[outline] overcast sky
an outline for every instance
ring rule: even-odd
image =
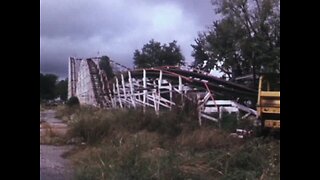
[[[106,0],[40,0],[40,71],[43,73],[53,73],[58,75],[62,78],[67,77],[68,63],[68,56],[85,57],[90,57],[99,55],[107,55],[112,59],[124,65],[131,67],[133,66],[133,53],[135,49],[140,49],[152,38],[162,43],[166,43],[177,40],[188,63],[192,61],[191,53],[192,49],[190,45],[193,44],[198,32],[203,31],[208,27],[215,18],[213,8],[209,0]]]

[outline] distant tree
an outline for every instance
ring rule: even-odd
[[[173,41],[168,44],[169,45],[165,44],[161,45],[161,43],[157,42],[152,39],[148,43],[144,45],[141,51],[139,50],[135,50],[133,60],[134,58],[134,64],[136,68],[146,68],[159,66],[170,65],[184,65],[184,58],[181,52],[181,48],[177,45],[177,41]]]
[[[58,77],[57,75],[51,74],[46,74],[44,75],[40,73],[40,100],[51,100],[55,98],[56,96],[55,89]]]
[[[193,49],[192,55],[195,59],[194,66],[202,66],[207,59],[207,68],[217,68],[223,72],[232,79],[242,75],[251,74],[257,74],[263,72],[280,72],[280,0],[211,0],[214,6],[217,14],[221,16],[220,20],[213,22],[213,25],[208,32],[201,33],[195,41],[196,45],[192,45]]]
[[[55,88],[56,90],[56,97],[60,97],[61,100],[65,101],[67,100],[68,92],[68,80],[67,78],[64,80],[62,80],[57,83]]]
[[[107,56],[102,56],[100,61],[99,64],[99,68],[103,70],[104,70],[104,71],[106,74],[108,79],[112,79],[114,77],[114,73],[111,65],[110,64],[110,58]]]

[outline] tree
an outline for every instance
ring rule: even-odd
[[[113,70],[110,64],[110,58],[107,56],[102,56],[100,61],[99,64],[100,69],[104,70],[104,71],[106,74],[108,79],[112,79],[114,76]]]
[[[61,100],[65,101],[67,100],[68,92],[68,80],[67,78],[64,80],[62,80],[57,83],[55,88],[56,90],[56,97],[60,97]]]
[[[148,68],[152,67],[168,65],[172,66],[179,65],[184,65],[184,58],[181,52],[180,48],[175,40],[169,43],[168,45],[166,44],[161,45],[161,43],[157,42],[152,39],[148,43],[144,45],[141,51],[137,50],[135,50],[133,60],[134,58],[134,63],[137,69],[138,68]]]
[[[255,79],[255,75],[264,72],[280,72],[280,0],[213,0],[212,3],[215,7],[216,13],[222,17],[220,20],[213,22],[213,26],[206,32],[199,34],[199,37],[195,40],[196,44],[192,45],[193,49],[192,55],[195,59],[194,66],[198,66],[203,64],[204,60],[207,60],[207,68],[216,68],[225,73],[229,78],[234,79],[239,76],[253,73]]]
[[[206,62],[209,58],[205,51],[206,47],[204,46],[208,45],[206,43],[206,34],[204,33],[199,33],[198,35],[199,37],[195,39],[196,45],[191,45],[194,50],[192,53],[192,55],[194,58],[195,59],[192,65],[193,67],[202,69],[203,70],[207,70],[209,69],[205,68],[209,66],[202,67],[205,65],[205,60]]]
[[[56,96],[55,88],[56,86],[56,81],[57,83],[58,76],[57,76],[53,74],[46,74],[44,75],[40,73],[40,100],[50,100],[55,98]]]

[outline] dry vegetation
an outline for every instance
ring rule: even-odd
[[[40,132],[40,144],[57,145],[62,145],[66,144],[67,138],[65,135],[64,131],[64,127],[63,129],[58,127],[53,127],[48,123],[45,122],[40,124],[40,128],[41,128],[43,132]]]
[[[83,107],[74,109],[64,108],[58,109],[59,116],[65,119],[69,125],[68,138],[81,138],[87,146],[82,147],[67,156],[72,159],[75,166],[75,177],[82,180],[91,179],[162,179],[166,180],[171,179],[273,179],[280,179],[280,141],[269,138],[261,138],[239,139],[229,136],[230,126],[224,125],[225,129],[219,129],[214,126],[207,125],[203,127],[198,126],[196,112],[175,110],[168,112],[163,112],[158,116],[151,111],[144,112],[136,110],[103,110],[90,107]]]

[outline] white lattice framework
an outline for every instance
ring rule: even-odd
[[[173,106],[182,106],[185,98],[197,104],[199,115],[199,120],[200,126],[203,119],[207,119],[217,122],[221,119],[222,112],[237,112],[235,113],[246,112],[242,118],[250,115],[257,116],[256,111],[234,101],[226,100],[215,100],[213,90],[208,85],[208,80],[202,79],[198,77],[189,77],[161,68],[139,69],[131,70],[122,66],[125,70],[116,75],[112,80],[108,80],[103,71],[99,68],[98,64],[100,57],[95,58],[83,59],[69,58],[69,97],[73,96],[77,96],[81,104],[87,104],[104,108],[153,108],[158,114],[161,109],[172,109]],[[219,114],[215,117],[213,114]],[[92,72],[96,69],[95,73]]]

